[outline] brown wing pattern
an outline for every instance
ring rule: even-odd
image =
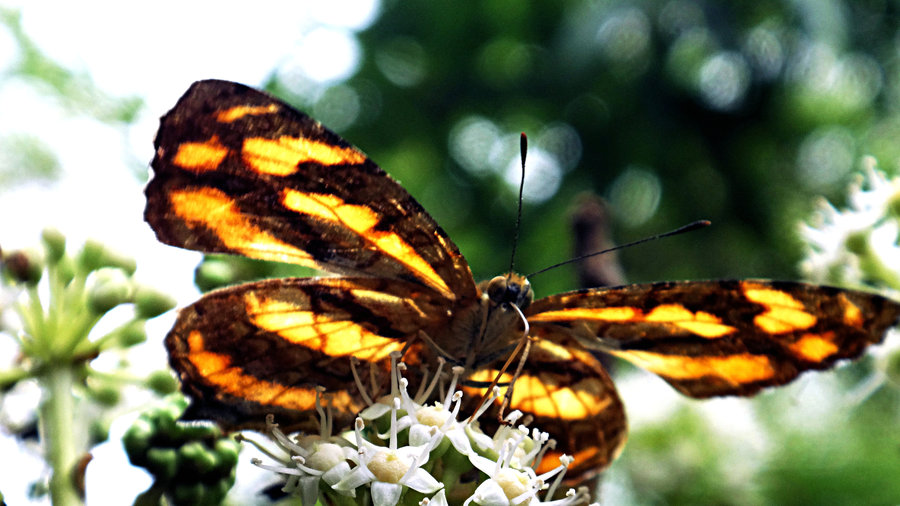
[[[148,204],[144,216],[164,243],[202,251],[239,254],[254,258],[292,263],[348,274],[362,274],[414,281],[434,289],[450,301],[475,297],[474,281],[466,261],[446,234],[407,192],[362,153],[311,118],[268,95],[235,83],[209,80],[195,83],[163,119],[155,143],[156,155],[151,164],[156,175],[146,188]]]
[[[389,353],[403,350],[408,337],[416,334],[441,307],[434,293],[414,283],[375,278],[290,278],[249,283],[212,292],[181,311],[175,326],[166,338],[171,364],[180,373],[183,389],[194,398],[193,417],[216,419],[231,427],[261,426],[267,413],[274,413],[280,424],[294,428],[317,431],[314,413],[316,386],[324,387],[330,397],[336,423],[346,426],[365,405],[354,382],[350,367],[350,356],[361,359],[360,371],[366,378],[373,363],[379,375],[389,372]]]
[[[900,317],[900,304],[874,294],[799,283],[756,280],[737,281],[670,282],[578,291],[552,296],[536,301],[527,311],[528,321],[537,327],[547,326],[567,332],[588,348],[613,354],[659,375],[684,394],[696,397],[724,395],[752,395],[764,387],[785,384],[805,370],[828,368],[838,360],[858,357],[867,346],[880,342],[889,328],[895,325]]]

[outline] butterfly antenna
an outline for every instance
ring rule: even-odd
[[[521,223],[523,204],[523,194],[525,178],[525,166],[527,151],[527,136],[523,131],[520,135],[520,145],[521,167],[522,168],[518,196],[518,206],[513,243],[509,272],[511,274],[514,270],[514,265]]]
[[[550,266],[530,274],[525,277],[530,278],[538,274],[572,263],[584,260],[588,258],[648,242],[696,230],[711,225],[710,220],[699,220],[673,230],[610,248],[573,258]]]

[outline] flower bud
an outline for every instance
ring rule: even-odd
[[[133,320],[123,327],[118,332],[117,343],[120,348],[126,348],[145,342],[147,338],[147,335],[144,326],[144,320]]]
[[[91,285],[88,291],[88,303],[91,310],[98,315],[102,315],[118,305],[132,301],[133,288],[131,281],[121,269],[108,267],[104,267],[96,271],[93,276]]]
[[[156,371],[151,373],[145,382],[146,386],[158,394],[164,395],[176,392],[178,384],[170,371]]]
[[[218,460],[213,452],[205,447],[205,445],[199,441],[193,441],[182,446],[179,451],[182,459],[182,465],[187,467],[202,475],[211,471],[216,468],[218,464]]]
[[[110,407],[115,406],[121,399],[121,391],[113,385],[105,385],[89,389],[88,391],[91,399],[103,406]]]
[[[146,454],[147,458],[147,464],[146,468],[158,479],[167,481],[172,479],[176,476],[179,465],[179,458],[176,450],[172,448],[167,448],[153,447],[148,450]]]
[[[74,278],[75,274],[75,264],[71,257],[67,256],[63,256],[58,262],[56,268],[56,275],[63,286],[67,286]]]
[[[9,278],[15,282],[33,285],[37,284],[41,279],[44,265],[40,253],[34,250],[27,249],[10,252],[3,259],[3,271]]]
[[[147,286],[138,285],[135,291],[134,298],[136,315],[140,318],[149,319],[166,312],[175,307],[175,300],[166,294],[157,291]]]
[[[236,279],[236,274],[232,265],[228,262],[224,260],[216,258],[207,258],[198,266],[195,272],[195,283],[200,290],[205,292],[215,288],[233,283]]]
[[[125,272],[130,276],[136,271],[136,264],[134,259],[124,256],[113,251],[98,241],[88,239],[84,244],[81,251],[78,256],[78,262],[85,272],[93,271],[105,267],[115,267],[120,269]]]
[[[48,263],[53,264],[57,263],[65,254],[66,238],[60,231],[54,228],[47,228],[43,230],[41,238],[47,253],[47,259]]]

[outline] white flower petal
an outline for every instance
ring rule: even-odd
[[[490,476],[494,474],[497,467],[497,463],[496,460],[492,460],[474,453],[468,454],[468,457],[470,462],[480,471]]]
[[[454,448],[460,453],[464,455],[469,455],[475,453],[471,445],[469,437],[466,434],[462,427],[458,427],[446,432],[445,435],[450,441]]]
[[[349,491],[354,490],[358,487],[373,481],[375,477],[364,464],[356,467],[348,474],[337,483],[332,486],[333,489],[340,491]]]
[[[351,472],[349,463],[345,462],[342,462],[322,474],[321,478],[330,486],[332,486],[339,482],[347,475]]]
[[[478,486],[473,494],[464,504],[467,505],[471,502],[483,506],[510,506],[509,500],[500,486],[493,479],[488,479]]]
[[[430,442],[432,438],[431,426],[419,424],[415,424],[410,427],[409,436],[409,444],[412,446],[420,446]]]
[[[493,451],[493,439],[485,434],[480,430],[476,430],[470,425],[466,425],[465,432],[475,446],[484,451],[490,450]]]
[[[379,418],[384,415],[390,412],[391,408],[390,403],[383,403],[379,401],[366,408],[360,413],[360,417],[366,420],[373,420]]]
[[[400,480],[402,484],[412,489],[422,493],[433,493],[440,489],[443,485],[439,482],[428,472],[420,468],[418,468],[408,473],[408,476]]]
[[[299,479],[298,487],[301,493],[299,494],[302,504],[316,504],[318,498],[319,484],[319,478],[314,476],[306,476]]]
[[[440,489],[435,495],[428,499],[427,506],[449,506],[446,496],[445,489]]]
[[[374,481],[371,486],[371,497],[374,506],[393,506],[398,503],[403,490],[402,486],[398,484],[389,483]]]

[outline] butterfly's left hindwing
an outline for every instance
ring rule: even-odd
[[[309,429],[314,426],[315,387],[324,387],[337,422],[347,423],[365,406],[350,370],[350,357],[360,360],[359,368],[367,377],[373,369],[386,384],[390,352],[404,350],[408,337],[429,325],[442,308],[433,293],[413,283],[375,278],[292,278],[260,281],[211,292],[181,311],[176,325],[166,338],[171,364],[180,374],[183,387],[200,405],[193,408],[196,414],[211,415],[232,427],[262,426],[267,413],[275,413],[280,425]]]
[[[555,295],[536,301],[527,311],[529,322],[536,327],[546,326],[574,337],[585,347],[615,355],[659,375],[684,394],[696,397],[727,395],[751,395],[765,387],[785,384],[805,370],[830,368],[837,360],[858,357],[867,346],[880,342],[889,328],[897,324],[900,313],[900,304],[874,294],[801,283],[758,280],[730,281],[669,282],[587,290]]]

